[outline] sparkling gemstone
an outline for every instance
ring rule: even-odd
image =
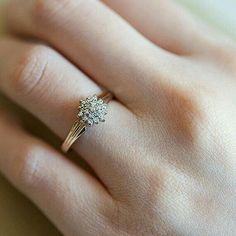
[[[93,120],[92,119],[88,119],[87,122],[88,125],[91,126],[93,125]]]
[[[98,124],[100,122],[104,122],[105,120],[105,116],[107,113],[107,104],[100,98],[99,98],[95,95],[94,95],[80,101],[78,116],[87,126],[90,126],[94,124]]]

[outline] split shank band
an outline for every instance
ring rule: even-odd
[[[61,147],[62,151],[66,153],[71,147],[78,138],[86,131],[88,127],[92,126],[94,124],[98,124],[101,122],[105,122],[105,117],[107,113],[107,107],[113,96],[110,92],[106,92],[99,96],[95,96],[97,95],[90,96],[83,100],[80,100],[80,105],[79,103],[77,118],[72,127]]]

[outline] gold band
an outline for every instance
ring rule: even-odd
[[[98,124],[99,121],[105,121],[104,117],[106,114],[106,106],[113,97],[113,95],[109,92],[105,92],[107,93],[104,93],[98,97],[95,95],[92,97],[90,97],[85,100],[81,100],[80,103],[81,104],[79,108],[79,118],[77,118],[72,127],[61,147],[61,148],[64,153],[68,152],[68,151],[74,143],[86,130],[86,129],[94,123]]]

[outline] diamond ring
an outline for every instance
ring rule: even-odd
[[[110,93],[108,92],[98,97],[97,95],[90,96],[83,100],[80,100],[80,105],[79,103],[77,118],[72,127],[61,147],[62,151],[66,153],[78,138],[85,132],[87,128],[93,126],[94,124],[98,124],[101,122],[105,122],[105,117],[107,113],[107,107],[109,102],[112,98],[114,96]]]

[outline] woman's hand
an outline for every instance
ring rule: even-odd
[[[16,35],[24,36],[27,40],[11,36],[0,39],[0,89],[4,94],[48,125],[54,132],[64,139],[73,122],[76,108],[80,99],[101,92],[101,86],[111,91],[117,97],[110,104],[106,123],[90,128],[74,146],[74,150],[83,157],[96,173],[97,178],[71,162],[64,156],[40,140],[28,134],[2,111],[0,117],[0,170],[7,178],[39,207],[65,235],[236,235],[236,48],[234,44],[199,24],[173,3],[165,0],[105,0],[104,2],[92,0],[19,0],[11,2],[6,11],[6,28]],[[29,42],[29,37],[41,40],[40,42]]]

